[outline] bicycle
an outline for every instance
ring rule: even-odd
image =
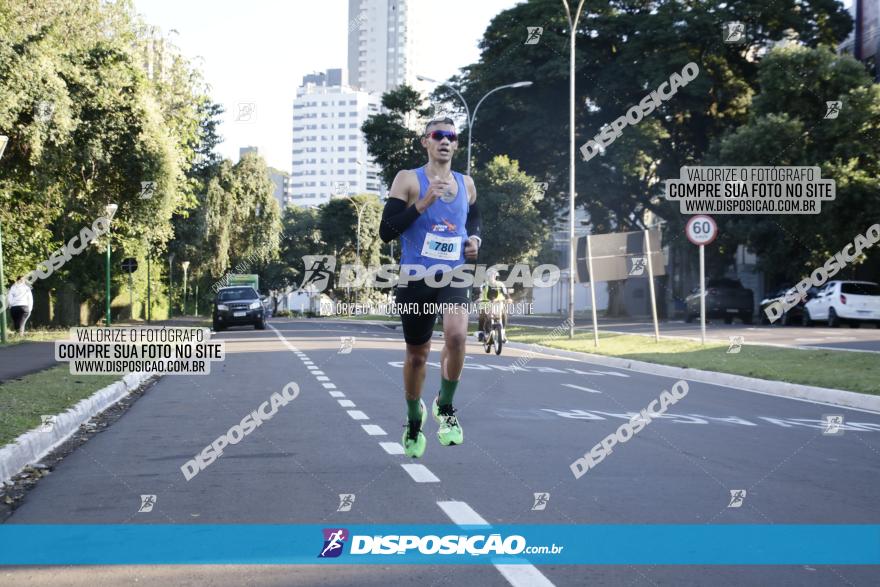
[[[490,301],[488,316],[490,326],[484,337],[483,344],[485,352],[490,353],[494,347],[496,356],[501,354],[505,335],[503,324],[501,318],[502,316],[504,301]]]

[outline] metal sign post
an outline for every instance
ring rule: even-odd
[[[686,235],[690,242],[699,246],[700,299],[701,344],[705,344],[705,335],[706,331],[705,320],[705,298],[706,294],[705,287],[705,256],[704,251],[705,245],[710,244],[717,236],[718,232],[717,225],[711,217],[704,215],[698,215],[690,218],[686,225]]]
[[[704,245],[699,245],[699,264],[700,286],[700,313],[701,335],[701,344],[705,345],[706,330],[705,319],[705,264]]]
[[[649,230],[644,230],[644,249],[646,257],[648,272],[649,289],[650,293],[652,314],[655,336],[655,341],[659,343],[659,329],[656,304],[655,291],[653,279],[654,279],[650,245]]]
[[[656,248],[660,249],[661,237],[658,230],[647,230],[634,232],[586,235],[578,238],[576,242],[576,277],[579,283],[589,283],[591,291],[592,313],[594,337],[594,345],[598,347],[598,332],[597,309],[595,289],[597,283],[611,281],[625,280],[632,276],[641,276],[647,266],[651,278],[665,275],[665,264],[661,251],[651,252],[651,246],[642,241],[653,237],[657,244]],[[659,339],[659,330],[656,313],[656,305],[654,302],[654,314],[655,334]],[[640,261],[638,265],[640,272],[633,273],[635,259]],[[656,255],[658,263],[655,267],[650,255]],[[653,282],[651,282],[652,303],[654,297]],[[645,255],[650,259],[650,264],[646,262]]]
[[[594,347],[598,349],[599,343],[597,321],[597,315],[595,289],[596,281],[592,278],[593,272],[590,236],[589,233],[586,237],[587,252],[588,270],[591,276],[590,281],[591,302],[592,312],[592,320],[594,340]]]

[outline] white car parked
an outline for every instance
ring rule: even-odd
[[[844,322],[849,323],[851,327],[856,328],[862,323],[874,323],[876,327],[880,328],[880,285],[872,282],[858,281],[830,281],[822,288],[815,297],[807,302],[804,309],[803,322],[804,326],[810,326],[817,321],[826,321],[830,327],[838,327]]]

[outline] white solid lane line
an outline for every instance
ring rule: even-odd
[[[581,386],[572,384],[564,383],[566,384],[561,384],[564,386],[592,393],[602,393],[601,391]]]
[[[373,424],[366,424],[361,426],[367,434],[371,436],[388,435],[380,426]]]
[[[404,451],[403,447],[400,443],[394,442],[379,442],[380,446],[390,455],[403,455]]]
[[[285,346],[293,352],[296,353],[298,352],[298,349],[294,346],[274,327],[270,324],[268,324],[269,328],[272,329]]]
[[[359,410],[348,410],[347,412],[351,417],[352,419],[357,420],[366,420],[370,418],[363,412]]]
[[[500,564],[492,563],[507,581],[514,587],[554,587],[553,583],[535,567],[529,563],[519,564]],[[483,525],[491,527],[489,523],[466,503],[459,501],[445,501],[436,503],[455,524],[460,526],[471,525]]]
[[[346,399],[341,399],[337,401],[341,407],[345,407],[347,408],[352,407],[356,407],[355,403],[353,401]]]
[[[400,464],[415,482],[420,483],[438,483],[440,481],[426,466],[419,464]]]

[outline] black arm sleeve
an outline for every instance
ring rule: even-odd
[[[399,198],[389,197],[386,201],[380,226],[379,232],[381,240],[385,243],[392,241],[405,231],[420,215],[418,210],[415,205],[407,207],[407,203]]]
[[[475,200],[475,202],[469,206],[466,222],[466,229],[469,236],[476,236],[481,237],[481,221],[480,212]]]

